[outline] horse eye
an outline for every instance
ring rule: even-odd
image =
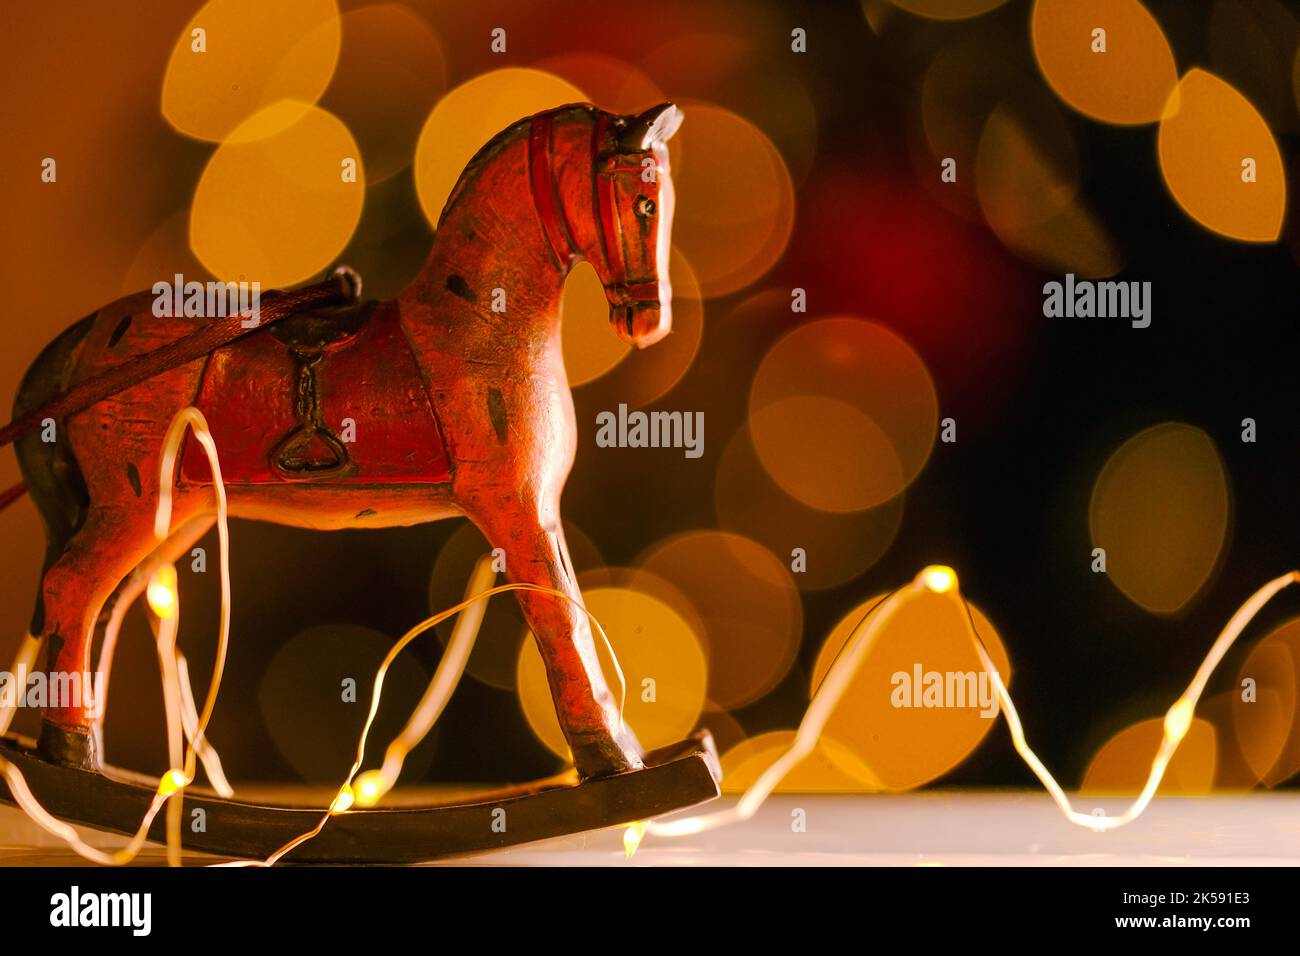
[[[656,209],[656,205],[654,201],[646,197],[641,197],[637,200],[635,208],[636,214],[644,218],[647,218],[655,214]]]

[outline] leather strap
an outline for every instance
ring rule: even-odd
[[[551,249],[562,271],[566,271],[582,255],[573,238],[559,201],[553,175],[553,148],[552,144],[553,118],[548,114],[535,117],[530,125],[529,158],[530,183],[536,211]]]
[[[257,331],[285,317],[305,311],[337,305],[354,300],[359,294],[359,281],[351,270],[337,270],[330,278],[320,283],[291,292],[271,292],[262,297],[259,307],[259,323],[246,328],[244,315],[234,314],[206,324],[197,331],[84,380],[64,391],[48,402],[16,418],[0,430],[0,448],[8,445],[27,432],[36,429],[45,418],[62,419],[82,411],[147,379],[185,364],[252,332]]]
[[[613,290],[619,303],[658,301],[658,282],[628,283],[621,222],[617,208],[616,179],[618,175],[641,175],[641,166],[622,165],[618,152],[605,149],[605,142],[613,142],[610,116],[600,113],[593,127],[590,155],[594,181],[594,213],[609,280],[606,287]],[[558,195],[553,168],[553,115],[543,114],[532,118],[529,135],[529,178],[536,212],[551,251],[560,269],[566,271],[584,254],[575,241]]]
[[[598,219],[602,242],[610,277],[607,288],[612,288],[620,304],[658,301],[659,286],[657,281],[628,282],[622,221],[617,206],[616,180],[620,175],[631,176],[639,180],[643,170],[639,162],[626,166],[622,161],[622,153],[602,151],[601,144],[611,137],[609,133],[610,117],[602,113],[595,126],[592,149]]]

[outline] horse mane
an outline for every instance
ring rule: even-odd
[[[574,103],[550,109],[522,118],[488,140],[472,157],[461,172],[439,215],[437,228],[441,228],[443,221],[456,205],[464,193],[473,183],[484,169],[507,147],[528,134],[533,119],[538,116],[548,115],[557,116],[581,113],[593,115],[601,111],[591,103]]]

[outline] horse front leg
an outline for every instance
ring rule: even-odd
[[[579,773],[584,779],[643,768],[642,752],[633,732],[621,720],[618,702],[606,683],[589,623],[575,579],[556,505],[534,506],[513,500],[486,513],[470,514],[493,548],[504,549],[507,577],[512,581],[546,586],[567,595],[571,600],[533,591],[518,591],[517,597],[540,650],[559,721]]]

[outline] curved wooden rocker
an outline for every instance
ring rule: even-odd
[[[645,755],[645,768],[609,776],[578,779],[572,771],[529,784],[476,794],[467,802],[438,802],[352,810],[333,816],[320,834],[287,853],[286,863],[416,863],[452,856],[488,851],[647,819],[715,798],[721,774],[711,736],[704,731],[675,745]],[[31,741],[0,737],[0,756],[15,764],[47,811],[71,822],[126,835],[135,833],[157,791],[156,781],[120,770],[88,771],[49,762],[38,755]],[[264,860],[318,824],[332,795],[325,794],[311,807],[224,798],[197,786],[185,789],[185,814],[203,810],[205,825],[201,833],[184,832],[185,849],[240,859]],[[149,831],[152,840],[165,842],[165,814],[157,815]],[[13,800],[0,779],[0,799]]]
[[[573,408],[560,352],[560,301],[565,277],[578,260],[591,262],[606,290],[614,332],[637,348],[654,344],[671,330],[671,289],[667,274],[673,206],[666,142],[682,120],[676,107],[666,104],[629,118],[581,105],[563,107],[517,122],[490,141],[465,168],[442,213],[426,268],[397,299],[381,303],[346,301],[346,286],[324,284],[266,301],[262,324],[251,332],[232,320],[153,315],[150,292],[113,302],[67,330],[44,350],[21,383],[13,424],[0,432],[0,445],[15,438],[23,476],[47,526],[47,560],[30,633],[44,639],[50,672],[89,673],[95,626],[143,590],[147,568],[182,556],[214,522],[212,477],[202,451],[187,438],[173,495],[173,535],[157,548],[152,527],[163,436],[175,411],[192,403],[203,411],[218,447],[231,515],[325,530],[410,525],[465,514],[506,557],[509,579],[555,589],[581,602],[562,529],[558,502],[577,447]],[[719,769],[707,734],[647,757],[622,719],[604,678],[582,606],[543,593],[519,591],[517,596],[541,651],[561,727],[573,755],[577,775],[457,806],[355,811],[339,815],[292,859],[406,861],[521,842],[645,818],[717,796]],[[112,830],[134,831],[156,787],[102,768],[99,721],[82,703],[47,708],[36,748],[6,738],[0,752],[26,774],[36,796],[58,816]],[[208,834],[187,834],[186,846],[232,855],[257,855],[314,826],[322,810],[251,805],[186,791],[187,805],[208,811]],[[482,822],[483,807],[506,806],[510,823],[502,834]],[[58,441],[42,442],[32,427],[51,416],[58,419]]]

